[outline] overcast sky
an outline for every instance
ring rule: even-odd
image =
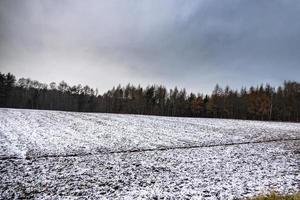
[[[276,86],[280,84],[285,80],[293,80],[300,81],[300,0],[195,0],[191,1],[179,0],[80,0],[25,0],[0,0],[0,72],[11,72],[18,77],[27,77],[47,83],[54,81],[58,82],[64,80],[70,84],[87,84],[98,89],[103,92],[120,83],[124,85],[129,83],[145,85],[150,84],[163,84],[169,88],[174,86],[185,87],[189,91],[210,93],[216,83],[236,88],[268,82]]]

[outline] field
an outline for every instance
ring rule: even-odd
[[[283,194],[289,194],[300,190],[300,123],[265,122],[236,120],[191,118],[173,118],[165,117],[111,114],[101,114],[13,109],[0,109],[0,186],[1,198],[82,198],[80,197],[110,199],[165,198],[228,199],[249,197],[270,191],[276,191]]]

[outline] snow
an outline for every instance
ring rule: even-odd
[[[85,113],[16,109],[2,109],[0,111],[0,174],[2,178],[0,182],[1,198],[25,197],[40,198],[72,198],[79,197],[98,198],[137,199],[161,197],[167,198],[222,199],[232,199],[236,197],[246,197],[273,190],[283,193],[291,193],[300,190],[300,123],[265,122],[238,120],[191,118],[178,118],[151,116],[93,113]]]

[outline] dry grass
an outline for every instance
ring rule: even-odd
[[[296,193],[292,195],[283,195],[285,196],[280,195],[276,194],[278,193],[272,192],[270,194],[266,195],[260,195],[256,197],[248,199],[249,200],[300,200],[300,192],[298,193]]]

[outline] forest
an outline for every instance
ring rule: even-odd
[[[51,82],[49,85],[38,81],[27,78],[21,78],[17,80],[13,74],[9,73],[5,74],[0,72],[0,107],[32,109],[55,110],[83,112],[95,112],[118,113],[168,116],[226,118],[239,119],[300,122],[300,83],[293,81],[285,81],[282,86],[275,88],[268,84],[247,88],[242,87],[239,91],[231,89],[227,86],[224,89],[217,84],[213,90],[211,95],[206,95],[191,93],[187,93],[185,89],[174,88],[169,90],[165,87],[161,85],[150,85],[144,88],[139,85],[135,86],[130,84],[123,86],[119,85],[109,90],[103,94],[98,94],[98,90],[87,86],[78,85],[70,86],[64,80],[59,83]]]

